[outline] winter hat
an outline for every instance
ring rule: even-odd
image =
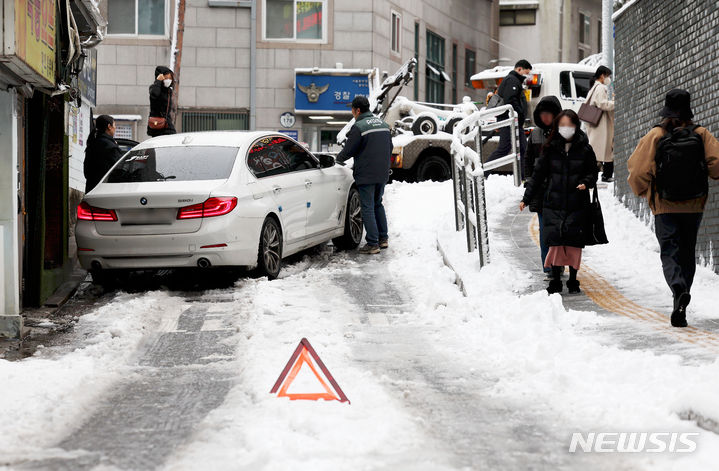
[[[661,112],[661,118],[678,118],[685,121],[691,120],[694,115],[691,109],[690,102],[690,94],[688,91],[680,89],[673,89],[667,93],[665,100],[665,105]]]
[[[552,95],[549,95],[542,98],[535,108],[533,114],[534,121],[535,125],[543,129],[549,129],[553,126],[545,126],[541,120],[540,114],[545,111],[552,113],[556,117],[562,110],[561,104],[558,98]]]

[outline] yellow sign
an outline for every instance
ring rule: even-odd
[[[30,67],[53,85],[55,82],[55,70],[56,56],[55,52],[56,40],[56,0],[15,0],[15,35],[17,56]]]

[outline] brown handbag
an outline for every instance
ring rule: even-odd
[[[602,110],[596,106],[590,104],[591,100],[591,96],[589,96],[584,103],[580,106],[578,113],[579,119],[593,126],[597,126],[602,116],[603,110]]]
[[[172,95],[168,96],[167,109],[164,117],[148,117],[148,128],[155,130],[160,130],[167,129],[168,125],[166,117],[168,116],[171,97]]]

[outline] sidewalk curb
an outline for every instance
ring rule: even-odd
[[[458,287],[464,297],[468,297],[468,296],[463,279],[457,271],[452,265],[446,253],[446,252],[442,246],[438,234],[436,240],[436,247],[442,258],[444,265],[454,272],[455,276],[455,283]]]

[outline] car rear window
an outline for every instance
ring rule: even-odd
[[[231,172],[239,149],[232,147],[198,146],[182,146],[180,147],[165,147],[134,150],[124,156],[121,161],[111,172],[106,179],[107,183],[153,182],[154,181],[190,181],[227,179]]]

